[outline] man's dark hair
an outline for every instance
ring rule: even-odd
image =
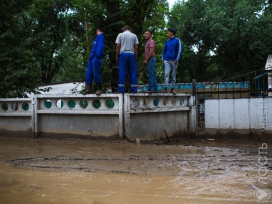
[[[123,28],[123,31],[128,30],[130,30],[130,27],[127,25],[126,24]]]
[[[154,33],[150,30],[145,30],[150,33],[151,36],[152,34]]]
[[[173,28],[168,28],[168,31],[173,33],[175,35],[176,34],[176,30]]]
[[[97,29],[102,32],[104,32],[104,28],[100,26],[98,26]]]

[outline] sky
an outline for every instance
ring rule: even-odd
[[[177,0],[168,0],[169,4],[169,8],[171,9],[173,5],[176,1]]]

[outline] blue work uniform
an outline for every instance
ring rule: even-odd
[[[86,84],[91,84],[93,79],[94,79],[97,84],[101,84],[102,82],[100,72],[102,61],[102,59],[104,56],[105,42],[104,35],[105,34],[101,33],[100,34],[96,36],[95,40],[94,40],[92,48],[90,52],[88,63],[86,72],[85,77]]]
[[[137,66],[136,57],[134,53],[134,45],[139,43],[137,36],[129,31],[129,29],[118,35],[116,40],[116,44],[120,44],[120,53],[118,57],[119,73],[118,92],[124,93],[125,89],[126,77],[127,72],[129,74],[130,80],[131,92],[136,94],[137,90]]]

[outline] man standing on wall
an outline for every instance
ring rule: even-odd
[[[145,59],[143,63],[143,67],[147,66],[147,71],[148,81],[149,83],[148,90],[147,92],[151,94],[152,93],[156,93],[158,92],[158,88],[157,81],[155,73],[155,66],[156,62],[155,53],[155,43],[153,39],[152,38],[152,32],[149,30],[147,30],[144,35],[144,36],[147,41],[146,45],[145,46]]]
[[[168,38],[169,38],[166,42],[164,46],[163,51],[162,59],[164,64],[165,70],[164,88],[162,91],[162,93],[167,93],[167,89],[169,81],[169,76],[171,70],[172,72],[172,84],[170,93],[176,94],[176,91],[174,90],[176,82],[176,73],[178,62],[179,59],[182,53],[182,45],[179,39],[175,37],[176,30],[172,28],[169,28],[167,34]]]
[[[105,43],[103,31],[103,28],[99,27],[95,30],[97,35],[93,43],[92,49],[91,49],[88,61],[87,70],[86,69],[85,79],[86,89],[82,94],[84,95],[92,93],[92,80],[94,79],[96,83],[97,87],[96,95],[98,95],[102,94],[102,81],[100,73],[102,61],[103,56],[104,58]]]
[[[118,63],[119,67],[119,76],[118,89],[118,93],[124,93],[125,89],[126,75],[127,70],[130,78],[131,93],[136,93],[137,91],[137,63],[136,61],[138,57],[138,46],[139,42],[137,36],[130,31],[130,27],[126,25],[123,29],[124,32],[118,34],[116,41],[116,62]]]

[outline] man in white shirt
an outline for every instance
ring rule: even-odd
[[[127,72],[127,70],[130,78],[131,93],[137,93],[137,64],[136,60],[138,59],[138,46],[139,42],[137,36],[130,31],[130,27],[128,26],[124,26],[123,31],[125,32],[118,34],[116,41],[116,62],[118,63],[119,69],[118,93],[124,93],[125,89],[126,76]]]

